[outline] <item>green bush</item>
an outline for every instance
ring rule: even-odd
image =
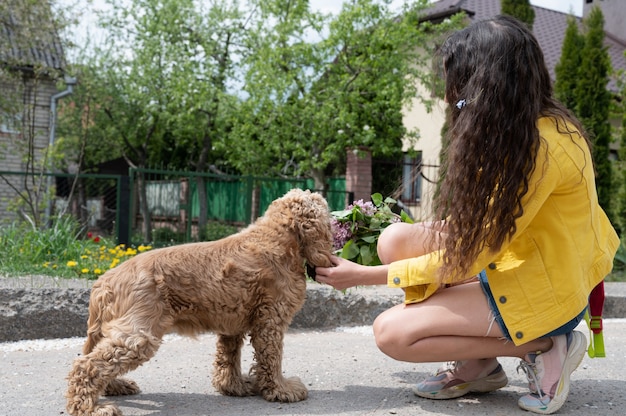
[[[212,221],[207,224],[206,228],[205,237],[205,241],[215,241],[236,233],[239,231],[237,227],[231,224],[226,223],[217,221]]]

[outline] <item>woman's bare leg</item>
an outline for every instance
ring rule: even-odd
[[[411,224],[402,222],[392,224],[383,230],[379,238],[377,245],[378,256],[383,264],[388,264],[394,261],[408,258],[417,257],[436,250],[438,246],[441,235],[437,228],[439,223],[427,222],[423,222]]]
[[[381,351],[395,359],[410,362],[432,362],[491,358],[506,356],[523,358],[529,352],[550,350],[552,342],[549,338],[532,341],[518,347],[504,338],[501,330],[497,323],[493,321],[493,316],[479,282],[473,282],[441,290],[419,304],[399,305],[384,312],[375,319],[373,328],[377,344]]]

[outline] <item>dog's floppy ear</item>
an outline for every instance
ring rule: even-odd
[[[320,194],[307,191],[301,191],[294,199],[294,203],[291,208],[294,215],[294,223],[303,254],[306,259],[311,265],[316,266],[330,267],[332,265],[330,258],[332,251],[333,238],[330,222],[330,214],[327,202]]]

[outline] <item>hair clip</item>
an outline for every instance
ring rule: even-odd
[[[456,107],[459,109],[461,109],[466,106],[467,103],[465,99],[461,99],[456,103]]]

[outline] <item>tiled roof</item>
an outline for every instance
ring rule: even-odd
[[[0,7],[0,62],[14,66],[24,68],[39,66],[56,69],[63,69],[65,65],[64,52],[57,31],[49,20],[49,9],[29,10],[25,12],[19,8],[23,0],[9,0],[6,4]],[[48,2],[39,2],[37,7],[49,7]],[[32,1],[27,4],[33,5]]]
[[[563,41],[569,15],[564,13],[536,6],[532,6],[535,12],[535,18],[533,28],[534,33],[543,51],[547,66],[553,80],[555,76],[554,69],[560,58]],[[493,17],[501,12],[501,0],[441,0],[434,3],[426,12],[427,16],[439,16],[448,12],[452,14],[460,10],[465,11],[471,20],[479,20]],[[604,42],[611,60],[613,68],[626,70],[626,59],[624,55],[626,48],[626,40],[620,40],[607,33]],[[609,88],[615,91],[616,85],[613,80],[609,84]],[[580,26],[582,19],[576,18]]]

